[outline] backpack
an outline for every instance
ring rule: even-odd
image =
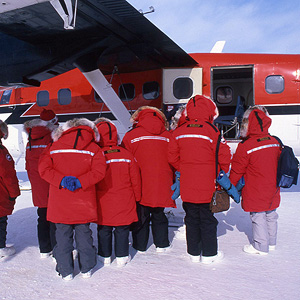
[[[278,163],[277,172],[277,186],[279,187],[286,188],[290,188],[293,184],[297,185],[298,174],[299,170],[299,162],[297,158],[295,156],[291,147],[284,145],[283,144],[281,140],[277,137],[273,136],[279,143],[282,149],[279,159]]]

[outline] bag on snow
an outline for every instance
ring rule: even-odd
[[[299,170],[299,162],[297,158],[295,156],[291,147],[284,145],[283,144],[281,140],[277,137],[273,136],[279,142],[282,149],[282,151],[278,162],[277,173],[277,186],[279,187],[286,188],[290,188],[293,184],[297,186],[297,182]]]

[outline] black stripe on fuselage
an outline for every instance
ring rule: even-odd
[[[13,107],[0,107],[0,120],[1,118],[1,114],[4,113],[11,113],[11,115],[7,118],[5,122],[9,125],[16,124],[23,124],[27,121],[30,120],[37,118],[37,116],[21,116],[31,105],[32,104],[28,105],[21,105]],[[100,117],[105,117],[113,121],[117,119],[114,116],[111,112],[102,112],[101,114],[99,113],[82,113],[66,114],[58,115],[58,121],[61,122],[65,122],[72,119],[77,118],[86,118],[92,121],[93,121]]]
[[[273,106],[266,106],[267,109],[270,115],[289,115],[300,114],[300,104],[298,105],[291,105]]]

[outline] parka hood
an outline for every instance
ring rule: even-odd
[[[137,110],[135,112],[132,116],[130,120],[131,120],[131,122],[135,123],[137,127],[141,126],[142,127],[149,132],[149,133],[158,135],[165,131],[168,127],[168,125],[167,120],[165,116],[160,110],[155,107],[146,106],[142,106]]]
[[[252,135],[266,135],[268,134],[268,130],[271,125],[272,121],[270,117],[269,116],[267,109],[263,106],[257,106],[259,105],[248,108],[244,114],[241,126],[240,137],[245,138]]]
[[[58,140],[64,144],[68,147],[79,149],[83,149],[89,144],[94,141],[99,143],[100,137],[96,125],[91,121],[85,118],[76,118],[66,122],[66,123],[54,130],[51,135],[54,142],[58,141]]]
[[[51,122],[42,120],[40,119],[31,119],[33,120],[26,121],[23,126],[25,132],[29,135],[31,139],[36,140],[34,139],[39,139],[43,137],[51,132],[57,128],[58,128],[58,124],[56,125]]]
[[[94,121],[95,125],[96,124],[98,131],[100,135],[100,140],[98,144],[102,147],[107,146],[114,146],[118,145],[119,141],[119,139],[116,126],[112,123],[112,121],[106,118],[99,118]]]
[[[187,104],[186,111],[187,109],[187,116],[189,120],[196,120],[207,121],[211,123],[213,123],[214,119],[216,119],[219,115],[217,107],[213,101],[209,98],[205,96],[201,95],[197,95],[192,98],[191,98]]]

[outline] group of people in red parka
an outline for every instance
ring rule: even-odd
[[[171,251],[168,229],[168,220],[164,212],[165,207],[176,207],[175,199],[180,195],[185,213],[187,252],[192,262],[208,264],[221,260],[224,256],[217,246],[217,221],[209,206],[215,187],[215,153],[220,133],[213,123],[218,114],[218,110],[214,102],[206,96],[196,95],[174,116],[171,131],[165,115],[158,109],[148,106],[141,107],[132,116],[133,128],[127,132],[120,144],[116,127],[109,119],[99,118],[93,122],[83,118],[73,119],[59,126],[57,117],[53,111],[44,109],[38,118],[25,123],[24,128],[28,135],[28,143],[26,147],[26,168],[32,188],[33,205],[37,207],[38,220],[37,231],[41,258],[52,256],[56,262],[56,270],[64,280],[74,279],[74,243],[76,247],[80,271],[83,278],[89,278],[98,258],[105,266],[112,263],[113,246],[117,266],[125,266],[131,259],[129,252],[129,234],[132,230],[132,248],[141,253],[147,250],[151,226],[153,242],[158,253]],[[231,165],[230,179],[235,186],[242,177],[245,185],[241,192],[243,209],[249,213],[253,226],[253,242],[243,248],[246,253],[264,255],[275,249],[277,233],[277,208],[280,202],[280,191],[276,184],[276,169],[281,147],[277,141],[267,132],[272,122],[263,106],[254,106],[247,110],[243,119],[241,133],[243,140],[238,146],[233,159],[225,138],[221,139],[218,155],[219,170],[228,173]],[[1,145],[1,168],[0,189],[5,190],[0,199],[0,257],[14,254],[14,249],[5,245],[6,237],[7,215],[12,213],[15,199],[20,193],[13,161],[5,147]],[[94,246],[90,223],[97,223],[98,248]],[[7,136],[7,126],[3,121],[0,125],[1,138]]]

